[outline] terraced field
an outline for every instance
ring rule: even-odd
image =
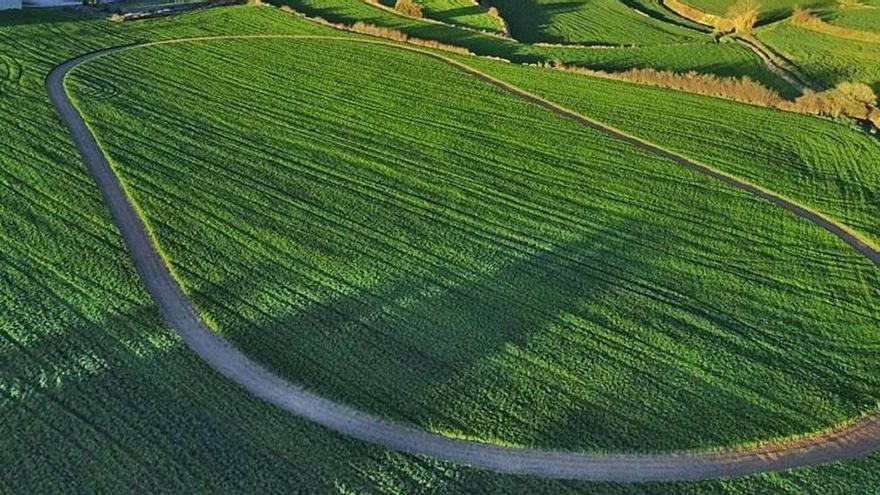
[[[759,39],[794,62],[805,76],[827,87],[831,87],[841,82],[862,82],[872,85],[876,90],[880,89],[880,44],[845,39],[798,27],[787,21],[778,23],[761,30],[757,34]]]
[[[863,2],[861,5],[850,8],[837,9],[828,15],[826,19],[829,23],[853,29],[867,31],[880,32],[880,1],[874,0]]]
[[[278,5],[288,5],[303,13],[324,18],[334,22],[350,24],[359,21],[399,30],[411,36],[443,42],[467,48],[475,54],[505,58],[516,63],[533,63],[558,61],[600,70],[615,71],[644,67],[681,72],[694,71],[728,77],[748,77],[788,96],[795,96],[790,85],[767,69],[763,62],[749,48],[733,43],[717,43],[707,34],[691,42],[685,43],[644,46],[638,41],[639,46],[628,48],[586,48],[551,46],[538,46],[505,39],[395,15],[364,3],[345,0],[276,0]],[[690,33],[697,31],[684,30]]]
[[[876,371],[870,351],[876,344],[878,270],[835,239],[761,201],[734,192],[519,101],[420,56],[383,48],[322,41],[249,41],[156,47],[113,55],[77,69],[70,87],[123,176],[188,293],[209,321],[247,353],[308,388],[377,413],[449,434],[508,443],[579,449],[649,450],[716,446],[794,434],[827,426],[875,406]],[[101,100],[88,97],[106,87],[124,88],[124,94]],[[441,87],[466,96],[449,103]],[[273,63],[253,64],[257,52]],[[170,60],[189,60],[169,71]],[[320,88],[307,82],[321,73]],[[375,58],[379,64],[353,65]]]
[[[761,23],[780,20],[790,15],[795,6],[807,9],[823,11],[836,8],[837,3],[833,0],[764,0],[757,2],[761,11],[760,20]],[[730,10],[737,2],[737,0],[683,0],[684,3],[706,13],[721,16],[727,15]]]
[[[487,10],[478,3],[471,0],[423,0],[419,2],[423,9],[423,16],[428,19],[439,21],[455,27],[461,27],[494,33],[501,33],[503,29],[501,20],[487,14]],[[393,9],[396,0],[381,0],[380,4]]]
[[[492,4],[497,6],[510,26],[511,34],[518,40],[529,43],[543,42],[577,44],[622,45],[636,44],[641,45],[678,43],[697,40],[702,37],[701,33],[647,15],[639,9],[636,3],[626,3],[620,0],[568,0],[560,2],[541,0],[493,0]]]

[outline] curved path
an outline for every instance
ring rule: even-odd
[[[155,245],[142,220],[81,116],[66,94],[63,84],[66,74],[78,65],[98,57],[122,50],[161,44],[213,39],[332,39],[385,45],[417,52],[451,65],[462,71],[518,97],[646,151],[760,197],[782,207],[836,235],[880,266],[880,252],[846,227],[812,210],[745,181],[697,163],[575,113],[437,53],[386,42],[327,36],[285,36],[255,35],[191,38],[117,47],[80,56],[55,67],[46,79],[49,95],[98,186],[146,288],[155,300],[165,319],[180,335],[189,348],[210,366],[254,395],[283,409],[345,435],[405,453],[427,456],[499,472],[524,474],[555,478],[628,482],[654,480],[691,480],[745,475],[858,457],[880,449],[880,414],[873,415],[844,426],[797,439],[756,446],[715,451],[652,454],[594,454],[507,447],[456,439],[387,421],[316,395],[275,375],[230,345],[205,325],[181,290]]]

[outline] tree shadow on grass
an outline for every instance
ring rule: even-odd
[[[390,274],[381,284],[319,301],[299,311],[286,310],[252,322],[206,299],[205,293],[222,300],[250,300],[255,289],[261,294],[296,292],[288,285],[257,288],[250,278],[201,290],[196,302],[238,325],[224,326],[224,333],[245,352],[287,378],[321,394],[380,415],[466,436],[565,449],[675,449],[713,446],[805,431],[828,422],[803,396],[791,397],[785,383],[805,383],[854,403],[869,402],[873,388],[840,364],[817,365],[817,357],[791,356],[776,332],[765,333],[699,296],[669,292],[677,283],[652,262],[662,257],[647,244],[633,242],[639,218],[620,218],[618,223],[555,246],[509,259],[496,271],[463,281],[433,266],[441,281],[406,274]],[[254,268],[253,274],[274,273],[276,266]],[[732,368],[710,362],[714,352]]]

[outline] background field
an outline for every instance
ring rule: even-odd
[[[819,10],[823,11],[835,8],[837,4],[836,0],[760,0],[757,2],[760,7],[760,23],[770,22],[782,19],[790,15],[795,6],[812,10]],[[737,0],[683,0],[684,3],[704,12],[720,16],[726,16],[730,10],[737,2]]]
[[[678,43],[705,39],[707,34],[647,16],[635,8],[639,6],[636,2],[628,4],[620,0],[493,0],[492,4],[497,6],[510,27],[511,35],[521,41],[530,43],[539,42],[587,44],[626,45],[632,44],[643,45]]]
[[[396,454],[351,442],[254,401],[204,367],[158,319],[150,299],[143,293],[92,183],[46,98],[43,80],[51,66],[83,51],[139,39],[223,33],[314,32],[310,27],[273,10],[237,7],[117,26],[67,13],[45,11],[0,14],[0,49],[4,67],[0,93],[0,115],[4,144],[0,151],[0,262],[5,267],[0,278],[0,392],[0,460],[6,469],[0,480],[0,492],[121,492],[135,484],[150,492],[413,493],[742,493],[872,493],[880,486],[880,457],[727,481],[630,485],[556,482],[498,475]]]
[[[758,38],[772,48],[794,62],[802,73],[811,80],[827,87],[831,87],[841,82],[862,82],[872,85],[876,92],[880,92],[880,43],[874,43],[844,39],[802,28],[785,21],[757,31]]]
[[[854,29],[869,31],[880,31],[880,1],[876,0],[861,1],[861,5],[850,8],[843,8],[837,9],[825,16],[827,22],[838,25]]]
[[[451,25],[498,33],[502,32],[502,25],[501,21],[488,15],[486,9],[472,0],[422,0],[417,3],[423,6],[423,17],[443,22]],[[396,0],[380,0],[381,5],[393,8]]]
[[[734,43],[716,43],[706,34],[701,41],[667,45],[639,46],[632,48],[589,48],[536,46],[443,25],[407,18],[383,11],[359,1],[341,0],[275,0],[276,5],[290,5],[298,11],[337,22],[350,24],[359,21],[396,29],[418,38],[436,40],[468,48],[475,54],[501,57],[517,63],[529,63],[561,61],[570,64],[608,71],[617,71],[643,67],[680,72],[694,71],[728,77],[749,77],[787,96],[795,96],[791,86],[767,69],[761,60],[747,47]]]
[[[244,41],[139,50],[99,60],[77,70],[71,89],[126,179],[197,306],[242,349],[297,382],[349,403],[442,432],[510,443],[580,449],[650,450],[715,446],[808,431],[838,422],[876,404],[876,345],[878,270],[833,238],[763,202],[736,193],[510,97],[432,60],[391,49],[332,42]]]

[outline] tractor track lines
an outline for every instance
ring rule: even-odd
[[[56,66],[45,80],[49,96],[96,183],[143,282],[170,326],[177,331],[189,348],[215,370],[258,397],[296,415],[353,438],[410,454],[432,457],[494,471],[555,478],[627,482],[657,480],[691,480],[739,476],[812,465],[858,457],[880,449],[880,413],[811,435],[752,446],[718,450],[647,454],[595,454],[508,447],[451,438],[407,426],[395,424],[309,392],[276,376],[224,341],[204,324],[171,272],[146,225],[77,109],[67,96],[63,83],[65,75],[73,68],[92,59],[127,49],[193,41],[249,39],[332,40],[389,46],[412,51],[447,64],[496,88],[652,155],[659,157],[775,204],[837,236],[880,268],[880,251],[855,232],[820,213],[742,179],[701,164],[573,112],[438,53],[382,41],[343,38],[335,36],[243,35],[187,38],[121,46],[85,54]]]

